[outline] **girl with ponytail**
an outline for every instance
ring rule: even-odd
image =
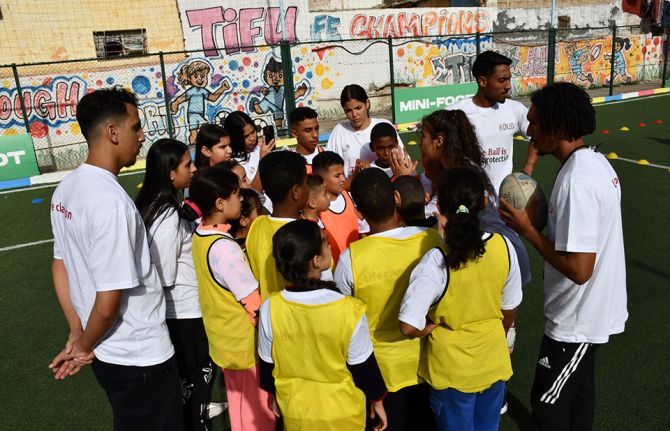
[[[317,224],[309,220],[295,220],[281,227],[273,236],[273,256],[279,271],[287,281],[285,289],[273,294],[261,305],[258,348],[261,365],[261,387],[273,395],[273,410],[276,416],[282,419],[285,430],[366,430],[366,397],[370,402],[371,412],[377,423],[370,424],[371,429],[382,430],[386,428],[386,415],[382,402],[387,390],[373,352],[365,314],[365,306],[360,300],[341,294],[334,282],[320,280],[321,273],[330,268],[332,258],[329,241]]]
[[[432,215],[437,209],[438,191],[435,186],[442,172],[449,167],[469,167],[475,170],[485,185],[485,194],[489,204],[478,212],[481,225],[485,230],[502,234],[511,240],[520,263],[523,285],[529,283],[531,279],[530,265],[528,254],[523,243],[516,233],[503,222],[498,211],[498,196],[484,169],[486,161],[473,128],[464,112],[460,110],[440,110],[432,113],[422,119],[420,135],[420,144],[425,175],[421,179],[428,194],[433,196],[426,209],[427,216]]]
[[[478,216],[487,204],[485,194],[486,182],[476,169],[469,167],[453,167],[441,174],[438,185],[439,224],[445,229],[446,254],[439,247],[429,251],[411,273],[409,286],[401,305],[399,316],[401,332],[410,337],[427,337],[421,352],[419,374],[431,387],[431,403],[438,429],[463,429],[486,430],[498,429],[501,407],[504,401],[505,383],[513,374],[505,334],[513,322],[517,307],[522,299],[520,274],[517,259],[509,240],[500,234],[491,234],[482,229]]]
[[[258,283],[253,275],[242,250],[229,231],[231,222],[240,218],[241,212],[240,186],[238,176],[230,171],[215,167],[198,169],[191,182],[190,199],[201,212],[202,218],[193,236],[192,251],[198,282],[203,319],[212,359],[223,371],[232,430],[272,430],[275,426],[275,419],[268,405],[268,395],[258,387],[258,364],[256,358],[257,314],[260,303]]]

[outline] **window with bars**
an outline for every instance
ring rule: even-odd
[[[135,29],[133,30],[110,31],[94,32],[93,35],[97,58],[102,59],[107,59],[145,55],[148,51],[146,33],[146,29]]]

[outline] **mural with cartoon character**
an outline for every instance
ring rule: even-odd
[[[627,74],[627,67],[624,50],[630,50],[632,45],[630,38],[626,38],[616,37],[615,40],[614,67],[613,82],[622,81],[628,83],[633,79]],[[604,54],[603,58],[611,63],[612,61],[612,54]],[[609,78],[605,78],[605,84],[609,84]]]
[[[583,47],[579,48],[576,43],[567,43],[564,49],[567,56],[570,67],[570,72],[576,76],[579,80],[593,84],[594,80],[592,73],[584,73],[584,63],[589,61],[589,56],[591,45],[587,42]]]
[[[270,55],[263,72],[263,80],[267,85],[260,88],[260,93],[263,97],[259,99],[258,97],[250,97],[249,102],[250,111],[260,115],[269,113],[273,114],[276,130],[283,130],[285,94],[284,96],[284,80],[282,64],[271,55]],[[306,83],[302,82],[295,90],[295,98],[296,100],[302,97],[309,91]]]
[[[209,75],[212,69],[210,65],[204,61],[200,60],[196,60],[186,64],[182,65],[177,72],[177,83],[185,90],[170,103],[170,109],[173,114],[177,114],[181,105],[185,103],[187,106],[186,110],[187,122],[189,129],[189,143],[194,145],[197,132],[201,124],[207,123],[206,112],[206,104],[205,99],[212,103],[217,102],[225,92],[231,89],[231,85],[228,80],[224,78],[221,82],[219,87],[213,92],[207,89],[209,79]]]

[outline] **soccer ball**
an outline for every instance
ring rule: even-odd
[[[499,194],[500,198],[505,200],[518,210],[527,210],[534,226],[539,230],[543,230],[547,222],[547,203],[546,198],[539,184],[532,178],[526,174],[521,172],[515,172],[505,177],[502,182],[500,187]]]

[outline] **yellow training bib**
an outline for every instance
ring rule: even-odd
[[[507,347],[500,306],[503,288],[510,269],[509,254],[505,240],[500,234],[495,234],[486,241],[484,255],[474,261],[470,261],[457,270],[449,270],[446,292],[437,304],[430,309],[428,316],[433,322],[440,324],[424,341],[421,358],[420,375],[435,389],[453,388],[463,392],[471,393],[483,391],[499,380],[507,381],[512,375],[511,362]]]
[[[218,240],[235,242],[231,237],[216,233],[208,235],[200,235],[196,231],[193,235],[192,244],[192,252],[198,284],[201,309],[209,346],[209,353],[213,361],[220,367],[233,370],[245,370],[256,366],[257,333],[242,305],[236,301],[231,292],[217,282],[213,277],[208,262],[208,256],[211,246]]]
[[[365,310],[365,305],[355,298],[347,297],[326,304],[308,305],[287,301],[278,292],[270,297],[270,316],[273,340],[272,355],[275,366],[274,373],[277,398],[286,430],[333,431],[359,431],[365,428],[366,401],[363,392],[355,386],[351,375],[347,368],[347,352],[352,335]]]
[[[273,243],[273,236],[279,228],[288,223],[287,221],[273,219],[267,216],[259,216],[252,224],[249,231],[246,242],[247,253],[252,271],[259,283],[261,298],[262,302],[269,297],[271,293],[282,290],[286,284],[286,281],[276,268],[275,260],[272,253]]]
[[[376,358],[388,390],[393,392],[419,383],[418,371],[420,355],[420,339],[407,339],[400,331],[398,316],[402,300],[408,287],[411,272],[424,254],[431,249],[444,244],[435,229],[429,229],[423,232],[401,239],[378,236],[370,236],[354,242],[350,246],[354,285],[353,295],[366,303],[368,321]]]

